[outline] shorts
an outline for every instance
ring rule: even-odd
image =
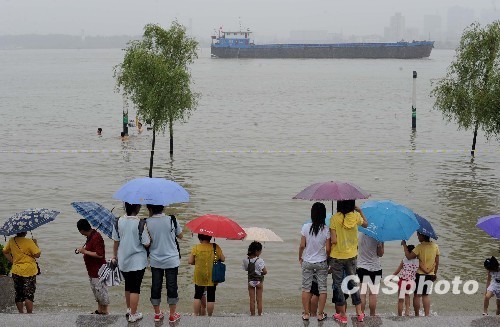
[[[367,275],[370,279],[373,285],[380,283],[381,278],[382,274],[382,270],[374,271],[370,271],[366,269],[362,268],[357,268],[356,273],[357,274],[359,278],[361,283],[364,283],[364,279]],[[378,276],[380,276],[380,278],[375,278]]]
[[[195,284],[195,292],[194,299],[201,300],[204,294],[206,288],[206,294],[207,302],[215,302],[215,296],[216,286],[200,286]]]
[[[431,293],[432,293],[432,285],[436,278],[435,275],[416,274],[416,278],[415,280],[416,286],[414,294],[421,295],[427,295]]]
[[[500,284],[496,283],[491,283],[487,289],[487,291],[491,292],[495,295],[497,300],[500,300]]]
[[[143,270],[125,272],[123,271],[122,271],[125,281],[125,291],[128,292],[136,294],[140,294],[140,290],[145,271],[145,269],[141,269]]]
[[[15,292],[15,302],[18,303],[28,300],[32,302],[34,301],[34,296],[36,289],[36,276],[25,277],[14,274],[12,274],[14,284]]]
[[[90,283],[92,292],[93,292],[96,302],[100,305],[105,306],[109,305],[110,301],[109,302],[108,288],[106,284],[100,282],[98,278],[89,278]]]
[[[311,263],[304,261],[302,263],[302,290],[306,292],[310,292],[314,276],[316,276],[319,292],[320,293],[327,293],[327,286],[328,266],[326,260],[324,261],[315,263]]]

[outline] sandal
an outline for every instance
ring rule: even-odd
[[[323,320],[327,319],[327,314],[323,312],[323,313],[318,314],[317,317],[318,322],[321,321],[325,321]],[[320,317],[321,315],[321,319]]]
[[[306,312],[303,312],[302,315],[302,320],[307,321],[308,321],[310,317],[310,313]]]

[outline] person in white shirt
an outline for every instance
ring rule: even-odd
[[[366,302],[366,298],[368,294],[370,316],[375,316],[376,312],[378,289],[382,275],[382,271],[379,257],[383,257],[384,251],[384,243],[376,240],[375,239],[360,232],[358,235],[358,255],[356,272],[361,282],[361,289],[367,291],[361,294],[361,309],[363,313],[365,312]],[[372,291],[368,284],[377,285],[376,290]]]
[[[331,249],[330,229],[325,225],[326,209],[324,204],[317,202],[311,207],[311,219],[312,223],[307,223],[302,226],[301,235],[301,241],[299,249],[299,262],[302,268],[302,299],[303,309],[302,320],[309,320],[310,316],[311,287],[314,275],[317,279],[319,293],[318,312],[317,317],[318,321],[323,321],[327,317],[324,311],[327,295],[327,279],[328,273],[327,254]]]

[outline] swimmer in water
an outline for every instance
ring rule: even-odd
[[[137,124],[137,130],[139,134],[143,132],[144,128],[143,130],[142,124],[143,123],[139,122]]]
[[[97,131],[97,135],[100,136],[102,135],[102,128],[98,128]]]
[[[125,132],[121,132],[121,140],[124,141],[128,141],[129,137],[126,133],[125,135]]]

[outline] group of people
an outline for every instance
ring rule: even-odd
[[[164,215],[164,205],[147,205],[149,217],[145,219],[138,218],[141,205],[124,202],[125,215],[117,219],[113,227],[112,236],[113,242],[113,255],[110,261],[117,263],[125,282],[125,302],[127,307],[126,316],[129,322],[134,322],[143,318],[143,314],[137,310],[141,291],[141,286],[146,267],[150,265],[152,278],[150,300],[154,310],[154,321],[160,321],[165,318],[161,308],[161,296],[165,277],[169,322],[179,321],[181,315],[175,311],[179,300],[177,278],[181,256],[178,240],[183,238],[182,228],[173,215]],[[15,287],[15,302],[20,313],[32,313],[36,283],[36,277],[39,272],[36,258],[40,257],[41,252],[35,240],[26,238],[26,231],[9,239],[3,251],[6,258],[13,263],[11,272]],[[212,268],[215,260],[225,261],[225,257],[219,245],[211,242],[212,236],[198,234],[199,244],[192,247],[188,260],[189,265],[194,265],[194,290],[193,315],[213,315],[217,283],[212,282]],[[80,234],[86,238],[85,244],[75,250],[75,254],[82,254],[87,271],[91,290],[97,303],[97,308],[92,314],[108,314],[109,297],[107,284],[100,282],[99,270],[106,265],[105,246],[104,240],[99,232],[91,227],[90,223],[84,219],[80,219],[76,226]],[[262,251],[262,244],[254,241],[249,245],[247,257],[243,260],[242,268],[247,271],[251,314],[256,315],[255,304],[257,304],[257,313],[261,316],[263,309],[263,283],[267,270],[263,259],[259,257]]]
[[[376,316],[377,292],[363,284],[379,285],[382,277],[382,271],[380,260],[384,253],[384,244],[358,231],[358,226],[367,227],[368,221],[360,208],[356,206],[354,200],[337,201],[337,212],[330,218],[330,227],[325,224],[326,210],[324,203],[315,202],[311,209],[311,222],[302,226],[299,253],[299,260],[302,270],[302,298],[303,310],[302,319],[307,320],[314,315],[320,322],[328,317],[324,311],[327,297],[327,277],[331,272],[333,280],[333,296],[332,301],[335,305],[334,319],[345,324],[348,319],[346,313],[346,300],[350,295],[359,322],[363,322],[365,315],[365,308],[368,303],[370,316]],[[413,306],[417,317],[420,313],[421,301],[427,317],[430,313],[430,304],[429,289],[436,278],[439,265],[439,248],[428,236],[418,233],[419,246],[408,245],[402,240],[404,256],[394,274],[399,276],[398,286],[407,290],[414,289]],[[403,297],[398,296],[398,314],[403,315],[403,305],[406,305],[405,315],[410,315],[410,292],[403,292]],[[358,277],[361,283],[361,293],[355,278],[345,278],[353,275]]]
[[[316,201],[311,208],[311,222],[302,225],[298,259],[302,269],[302,289],[303,321],[315,316],[318,321],[326,320],[327,315],[324,311],[327,299],[328,275],[332,274],[333,302],[335,306],[334,319],[345,324],[348,319],[346,314],[347,300],[350,296],[359,322],[365,319],[365,307],[368,306],[370,316],[376,315],[377,292],[365,284],[379,285],[382,277],[380,259],[384,254],[384,244],[358,231],[358,226],[368,227],[368,221],[360,208],[356,206],[354,200],[337,201],[337,212],[331,217],[329,226],[325,224],[326,206]],[[149,216],[146,220],[137,217],[142,205],[125,203],[125,215],[116,220],[112,233],[113,245],[113,256],[110,261],[117,263],[125,281],[126,318],[131,322],[142,319],[143,315],[138,309],[141,286],[146,267],[150,265],[152,278],[150,300],[154,310],[154,321],[165,319],[161,308],[161,296],[165,277],[166,283],[169,322],[180,320],[180,315],[176,310],[179,299],[177,277],[181,257],[178,240],[183,238],[182,228],[173,215],[164,215],[164,205],[147,205]],[[401,241],[403,258],[393,275],[399,277],[399,288],[397,309],[398,315],[410,315],[410,294],[413,294],[414,315],[419,316],[421,304],[427,317],[430,313],[430,290],[438,272],[440,251],[436,243],[432,242],[428,236],[417,233],[420,244],[413,246]],[[9,239],[3,250],[5,257],[13,263],[11,272],[14,283],[16,305],[20,313],[32,313],[37,276],[40,272],[36,260],[42,253],[35,240],[27,238],[24,231]],[[216,260],[225,261],[225,257],[219,245],[211,242],[211,236],[198,234],[199,244],[192,247],[187,263],[194,266],[194,290],[193,315],[213,315],[217,284],[212,281],[212,268]],[[108,314],[109,299],[107,286],[99,281],[99,269],[106,263],[104,241],[100,233],[92,227],[86,219],[77,221],[77,229],[86,239],[85,244],[74,252],[82,254],[89,278],[91,288],[98,306],[94,314]],[[251,315],[262,315],[264,276],[268,273],[262,254],[262,244],[255,241],[248,246],[247,257],[243,260],[242,267],[247,273]],[[487,314],[489,301],[494,295],[497,300],[497,314],[500,314],[500,267],[496,257],[485,260],[484,266],[488,272],[483,314]],[[356,280],[353,276],[358,276],[361,286]]]
[[[148,262],[151,269],[152,281],[150,300],[154,310],[154,321],[160,321],[164,318],[164,314],[161,310],[161,297],[164,279],[166,285],[169,321],[174,322],[180,319],[181,315],[175,311],[179,300],[177,278],[181,258],[178,240],[183,238],[182,228],[173,215],[169,216],[164,214],[164,206],[158,205],[146,205],[150,216],[146,219],[139,219],[138,214],[142,205],[125,203],[126,214],[118,219],[113,229],[112,237],[114,241],[112,261],[117,261],[125,281],[125,300],[127,307],[126,317],[130,323],[142,319],[143,315],[138,310],[138,306],[142,282]],[[212,237],[207,235],[198,234],[199,244],[193,246],[187,262],[194,266],[194,292],[193,315],[212,315],[214,310],[216,288],[217,284],[212,281],[212,269],[214,261],[218,260],[225,261],[225,257],[219,245],[210,242]],[[104,242],[101,236],[85,219],[81,219],[77,224],[78,229],[82,235],[87,236],[87,241],[83,247],[76,251],[84,255],[84,259],[88,272],[91,287],[98,305],[97,314],[108,314],[107,307],[109,300],[106,285],[99,283],[98,270],[105,262]],[[249,271],[249,289],[255,292],[258,309],[258,313],[262,315],[262,301],[263,277],[267,272],[264,261],[258,257],[262,250],[262,245],[258,242],[252,242],[249,248],[248,257],[243,264],[245,270]],[[251,305],[251,312],[255,315],[255,306]]]

